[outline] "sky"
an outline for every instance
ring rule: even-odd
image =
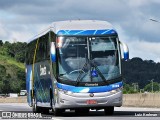
[[[144,60],[153,60],[156,62],[160,62],[160,39],[159,34],[160,36],[160,0],[0,0],[0,40],[13,42],[16,41],[26,42],[36,34],[44,29],[54,21],[73,20],[81,19],[84,20],[90,19],[91,20],[102,20],[110,22],[114,27],[117,31],[119,36],[120,41],[124,42],[128,45],[130,52],[130,58],[136,57],[140,57]],[[158,21],[158,22],[151,21],[150,19],[154,19]]]

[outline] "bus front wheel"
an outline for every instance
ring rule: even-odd
[[[61,116],[63,113],[64,112],[66,111],[63,109],[54,109],[54,111],[53,111],[55,116]]]
[[[114,106],[109,106],[104,109],[105,115],[113,115],[114,111]]]
[[[76,110],[75,108],[75,113],[78,115],[84,114],[88,114],[89,113],[89,109],[87,108],[77,108]]]

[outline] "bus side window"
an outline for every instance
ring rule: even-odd
[[[25,62],[27,66],[29,63],[29,52],[28,45],[27,45],[25,53]]]
[[[50,47],[49,40],[49,36],[46,42],[46,58],[49,59],[50,59]]]
[[[29,64],[28,59],[29,58],[28,55],[28,50],[26,48],[25,58],[25,62],[27,66]]]
[[[35,50],[36,44],[37,41],[35,41],[37,40],[33,41],[30,43],[28,45],[26,52],[26,64],[33,64],[33,59]]]
[[[49,52],[50,48],[49,43],[49,34],[47,34],[39,38],[38,48],[37,49],[36,62],[38,62],[49,59],[50,55]]]
[[[49,59],[50,55],[50,49],[49,38],[49,34],[46,34],[43,40],[44,50],[44,59]]]

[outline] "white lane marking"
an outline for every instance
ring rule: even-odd
[[[62,119],[56,118],[52,117],[53,120],[64,120]]]

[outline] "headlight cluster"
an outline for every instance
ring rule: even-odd
[[[59,89],[58,90],[59,92],[67,95],[72,95],[73,93],[73,92],[65,90]]]
[[[121,88],[118,88],[109,92],[112,94],[115,94],[121,91],[122,91],[123,87],[119,87]]]

